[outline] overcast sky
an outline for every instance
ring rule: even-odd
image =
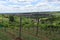
[[[14,13],[27,12],[35,12],[48,11],[60,11],[60,0],[0,0],[0,13]]]

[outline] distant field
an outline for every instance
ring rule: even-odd
[[[60,13],[50,13],[54,15],[60,16]]]

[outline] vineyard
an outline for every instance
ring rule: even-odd
[[[0,15],[0,40],[60,40],[60,15],[56,15],[56,13],[54,14],[39,14],[29,15],[31,14],[27,15],[27,14],[22,16],[22,15],[17,14],[19,15],[17,15],[13,14],[15,15],[1,14]],[[58,12],[58,14],[59,14],[59,13]]]

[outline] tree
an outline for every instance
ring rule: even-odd
[[[9,16],[9,20],[10,22],[14,22],[14,16]]]

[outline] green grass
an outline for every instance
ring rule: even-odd
[[[2,33],[2,29],[0,29],[0,40],[12,40],[8,35],[3,32]]]

